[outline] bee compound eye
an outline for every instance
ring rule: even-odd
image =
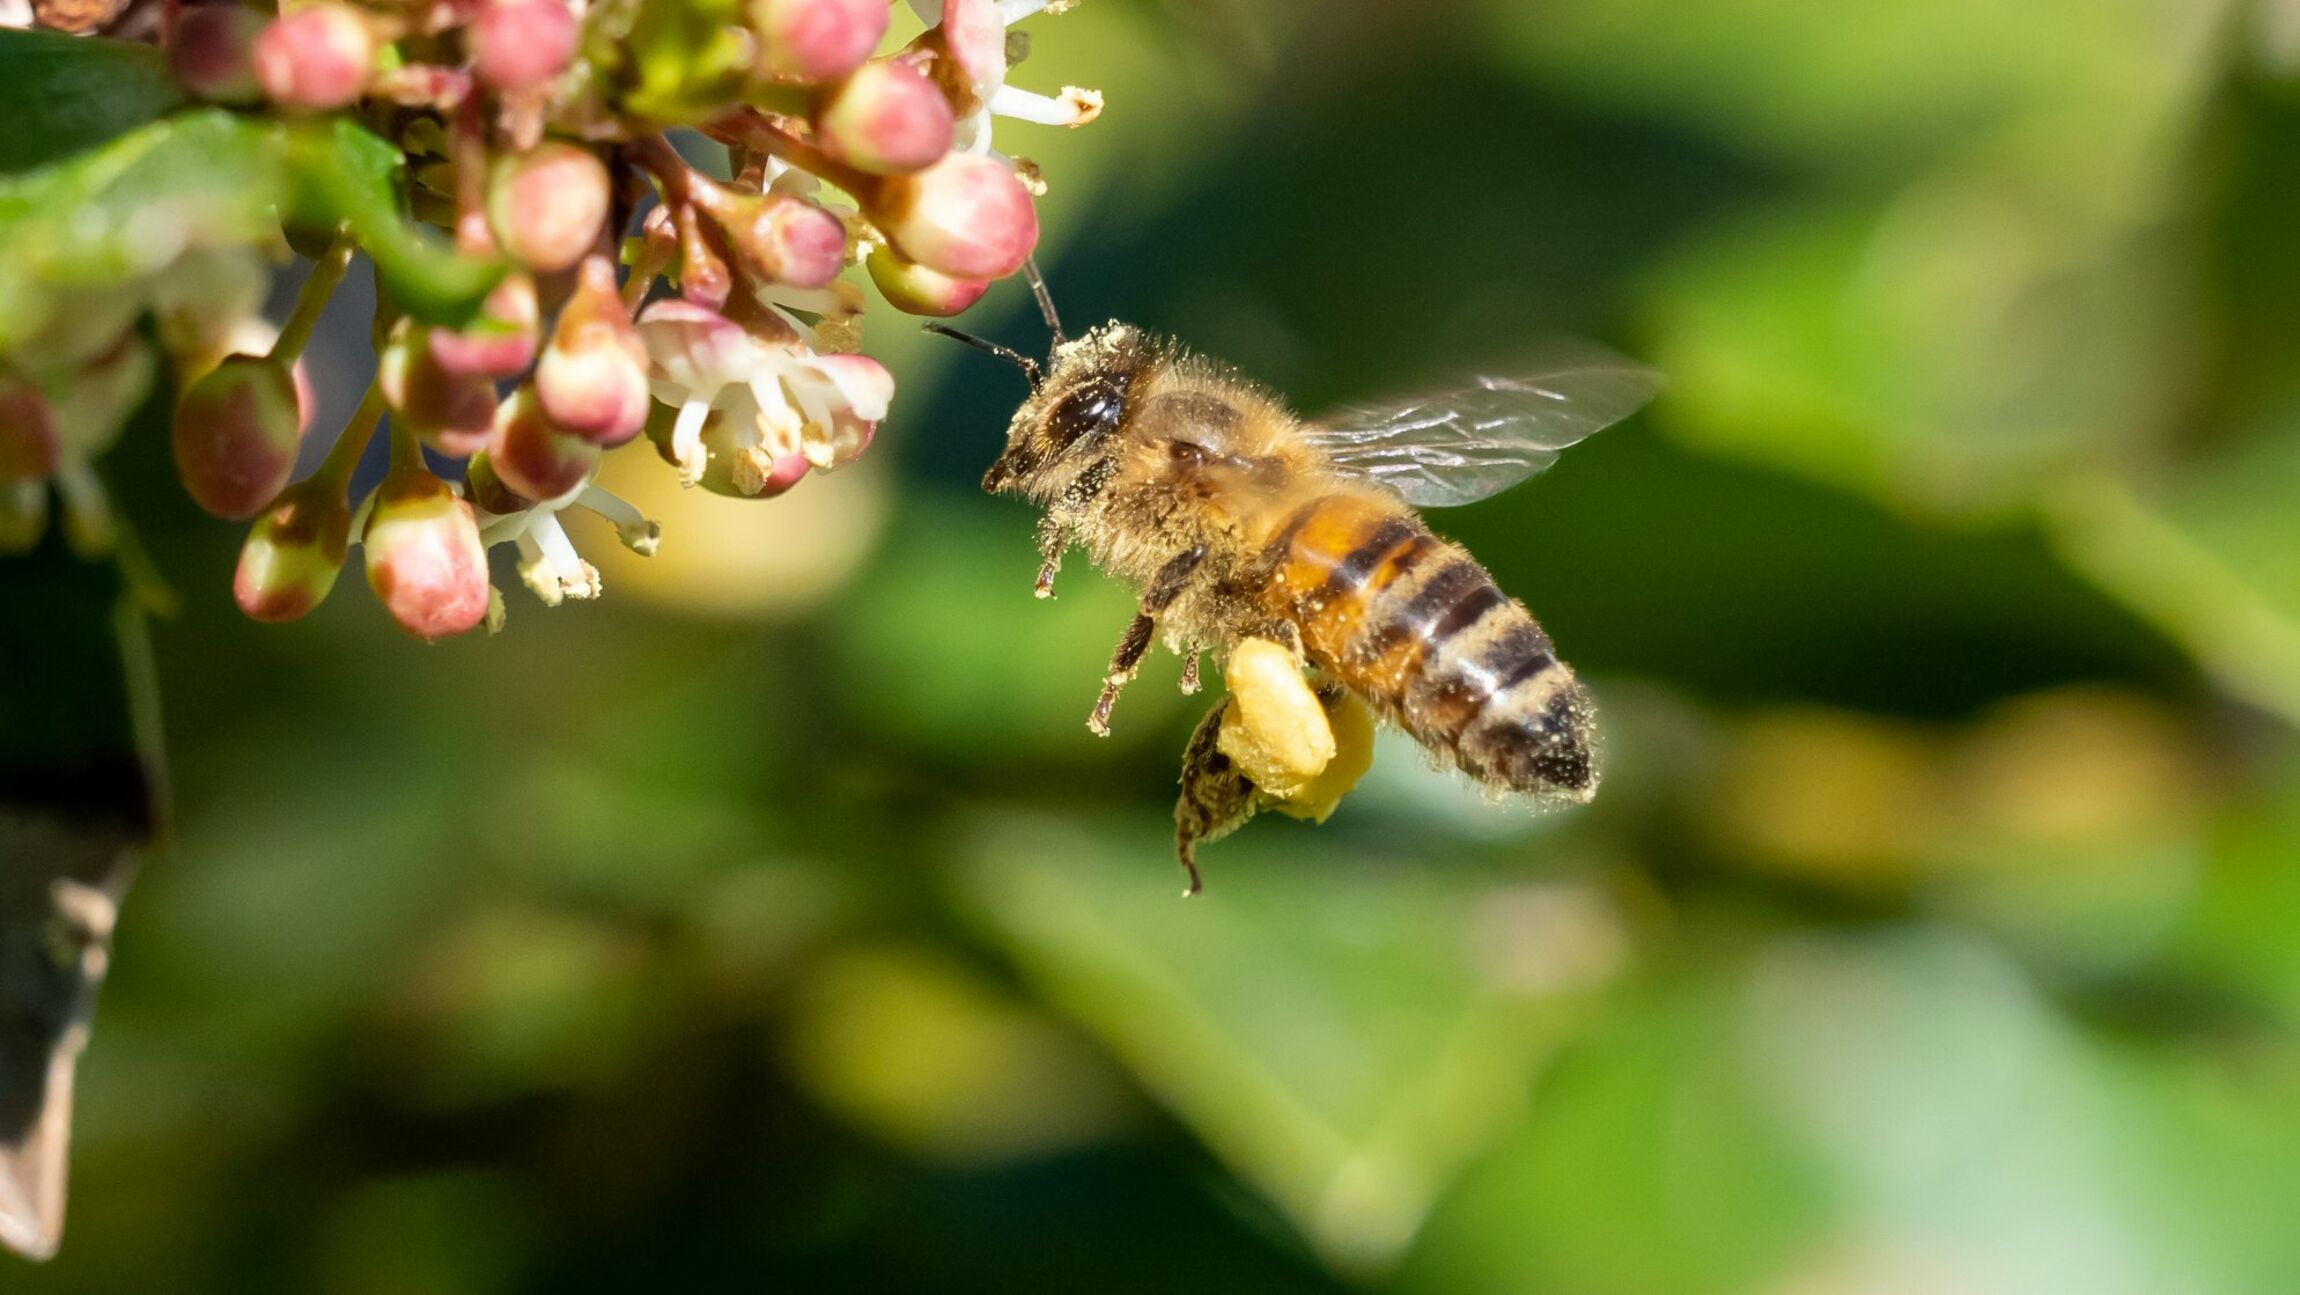
[[[1065,396],[1055,409],[1048,422],[1048,436],[1057,450],[1065,450],[1082,441],[1090,442],[1106,435],[1117,426],[1124,413],[1124,392],[1117,383],[1106,378],[1095,378]]]

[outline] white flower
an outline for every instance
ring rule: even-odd
[[[587,484],[561,497],[508,514],[493,514],[475,506],[483,544],[513,543],[518,553],[518,574],[531,591],[549,607],[568,599],[598,598],[603,588],[597,569],[581,557],[557,516],[569,507],[580,507],[600,515],[615,526],[624,545],[640,555],[652,555],[659,540],[659,525],[643,517],[629,502],[595,484]]]
[[[818,470],[839,466],[859,454],[891,401],[893,378],[876,361],[857,355],[815,353],[803,326],[770,304],[750,331],[715,311],[678,299],[664,299],[647,307],[636,324],[650,354],[650,384],[657,399],[678,410],[667,449],[687,485],[701,484],[714,455],[734,455],[751,462],[730,465],[737,485],[771,479],[775,461],[796,455]],[[706,424],[721,435],[706,440]]]
[[[1059,13],[1070,7],[1069,0],[908,0],[913,11],[930,26],[941,25],[946,47],[971,87],[974,103],[957,119],[953,150],[978,154],[993,153],[991,117],[1002,116],[1044,125],[1081,126],[1095,119],[1103,108],[1101,93],[1069,85],[1052,97],[1006,84],[1009,67],[1007,27],[1039,12]]]

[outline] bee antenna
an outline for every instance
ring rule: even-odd
[[[1024,274],[1043,317],[1051,333],[1053,346],[1058,348],[1068,340],[1043,277],[1032,256],[1024,262]]]
[[[1037,361],[1008,347],[978,336],[935,322],[928,322],[922,326],[925,331],[947,337],[1015,364],[1023,370],[1032,386],[1036,387],[1041,379],[1040,367]]]

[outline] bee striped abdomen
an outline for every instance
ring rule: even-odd
[[[1468,552],[1431,534],[1415,515],[1377,498],[1343,495],[1318,500],[1297,513],[1280,537],[1279,581],[1312,663],[1352,688],[1431,750],[1446,757],[1473,777],[1520,791],[1586,795],[1594,789],[1590,704],[1569,668],[1557,659],[1549,639],[1525,608],[1506,596]]]

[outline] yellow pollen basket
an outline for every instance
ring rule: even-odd
[[[1374,723],[1370,708],[1348,691],[1334,688],[1327,703],[1309,685],[1291,654],[1275,642],[1257,638],[1240,641],[1224,667],[1229,695],[1216,744],[1256,786],[1267,807],[1297,818],[1322,822],[1371,765]]]

